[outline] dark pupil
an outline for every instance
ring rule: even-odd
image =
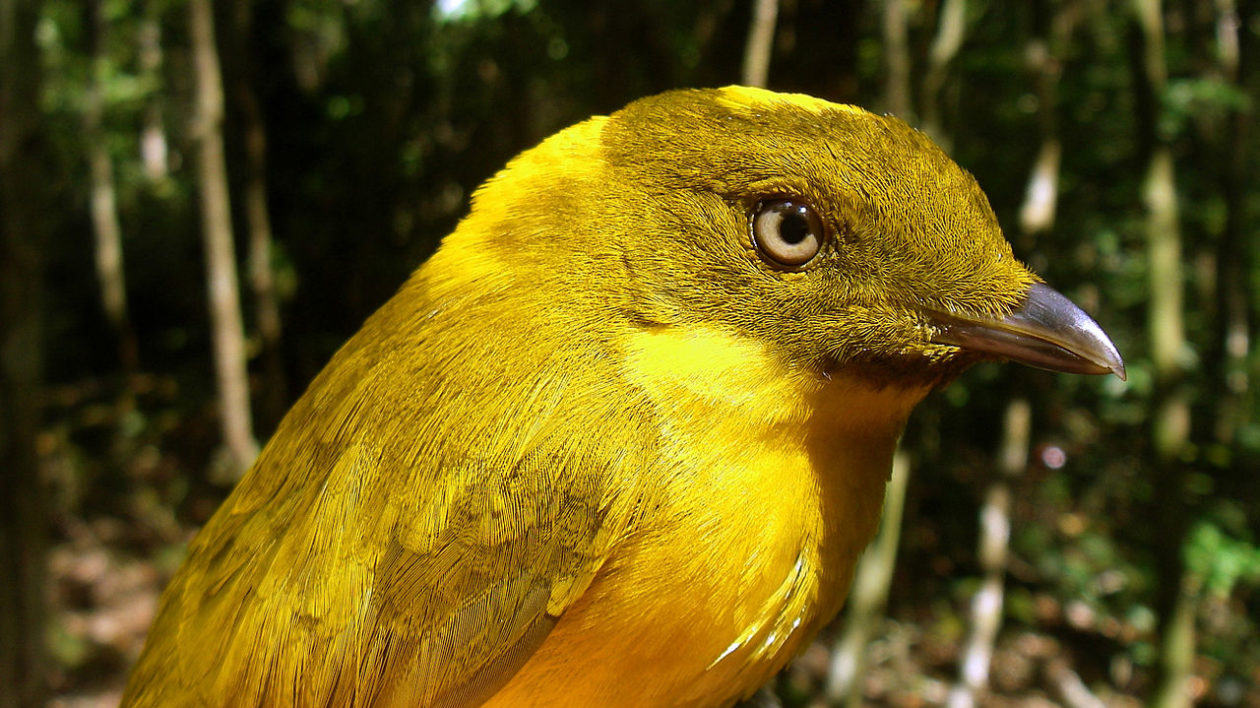
[[[782,241],[790,245],[797,245],[810,236],[810,229],[808,221],[802,212],[800,207],[793,205],[784,205],[782,213],[782,219],[779,226],[779,235]]]

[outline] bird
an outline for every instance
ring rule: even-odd
[[[1060,372],[1125,376],[1121,355],[1097,323],[1016,259],[978,182],[921,133],[899,119],[801,94],[730,86],[665,92],[569,127],[516,157],[474,193],[470,211],[431,256],[334,356],[280,423],[261,455],[194,540],[159,603],[156,619],[124,692],[124,706],[727,706],[752,694],[805,647],[842,606],[857,558],[876,530],[895,444],[914,405],[980,360],[1011,360]]]

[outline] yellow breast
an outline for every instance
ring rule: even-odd
[[[490,704],[497,706],[560,705],[585,706],[724,705],[750,693],[787,662],[840,607],[857,557],[876,528],[893,447],[906,415],[925,391],[871,390],[844,380],[826,381],[813,372],[794,371],[753,342],[720,332],[673,329],[635,333],[625,343],[624,375],[668,413],[659,469],[652,471],[663,487],[659,502],[614,553],[581,599],[568,609],[539,650]]]

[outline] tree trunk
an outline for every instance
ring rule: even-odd
[[[253,435],[249,398],[247,366],[230,211],[227,175],[222,135],[224,104],[221,74],[215,43],[211,0],[189,0],[189,26],[193,57],[196,100],[195,136],[198,147],[198,179],[203,227],[203,239],[206,262],[222,433],[229,455],[229,476],[236,478],[251,465],[259,450]]]
[[[927,69],[922,82],[922,98],[920,104],[923,130],[948,153],[952,145],[943,126],[941,96],[948,75],[949,67],[961,47],[965,36],[967,7],[966,0],[945,0],[939,14],[937,31],[929,51]]]
[[[90,174],[90,210],[95,238],[95,262],[103,309],[116,340],[121,364],[126,372],[133,374],[138,370],[138,349],[127,306],[122,237],[116,206],[114,173],[103,123],[104,113],[104,86],[107,79],[106,24],[101,0],[91,0],[83,7],[89,29],[89,54],[90,66],[85,101],[84,124],[84,139]]]
[[[1217,397],[1214,437],[1217,441],[1232,448],[1238,446],[1237,433],[1248,420],[1250,382],[1248,359],[1253,329],[1249,304],[1251,296],[1247,274],[1251,273],[1250,250],[1246,245],[1245,233],[1247,226],[1245,221],[1248,142],[1251,120],[1250,112],[1234,106],[1228,111],[1222,158],[1221,188],[1226,210],[1225,225],[1216,253],[1217,287],[1216,299],[1221,309],[1215,334],[1218,353],[1214,366]],[[1216,0],[1217,51],[1222,79],[1241,89],[1240,19],[1233,0]]]
[[[272,264],[273,236],[267,202],[268,191],[266,177],[267,134],[261,106],[253,86],[249,39],[252,27],[252,4],[241,2],[234,9],[234,45],[241,63],[233,78],[234,94],[239,105],[244,126],[246,169],[244,185],[245,212],[249,235],[248,262],[251,288],[254,297],[258,331],[262,347],[260,353],[265,373],[262,400],[265,420],[264,425],[271,426],[279,422],[287,407],[286,381],[281,346],[282,324]]]
[[[912,465],[909,453],[899,448],[894,457],[890,480],[886,492],[881,526],[877,537],[863,555],[856,569],[845,617],[844,630],[833,649],[826,691],[828,700],[836,705],[842,702],[851,708],[857,708],[863,704],[862,679],[865,674],[868,642],[883,614],[895,567],[907,487]]]
[[[1062,70],[1063,56],[1070,48],[1071,40],[1082,13],[1081,4],[1075,0],[1067,0],[1055,4],[1057,10],[1051,19],[1048,30],[1031,41],[1026,52],[1038,101],[1038,119],[1041,145],[1029,179],[1024,201],[1019,212],[1020,231],[1024,240],[1031,242],[1036,235],[1049,231],[1053,228],[1057,204],[1062,149],[1058,129],[1058,86]]]
[[[1148,334],[1155,379],[1152,439],[1155,453],[1154,471],[1156,534],[1157,610],[1160,620],[1159,680],[1150,704],[1162,708],[1182,708],[1192,705],[1190,683],[1195,643],[1194,619],[1197,593],[1181,557],[1187,523],[1182,458],[1189,444],[1190,404],[1183,383],[1183,353],[1185,349],[1182,254],[1174,165],[1171,148],[1156,130],[1161,99],[1167,84],[1162,9],[1159,0],[1134,0],[1139,27],[1138,87],[1146,92],[1138,103],[1147,113],[1142,122],[1149,160],[1142,195],[1146,210],[1149,285]]]
[[[885,0],[882,32],[884,47],[886,72],[884,86],[884,110],[912,124],[915,118],[911,115],[910,94],[910,71],[911,63],[907,35],[907,9],[904,0]]]
[[[1011,481],[1023,474],[1027,466],[1031,435],[1031,406],[1027,398],[1017,397],[1008,405],[1004,421],[1002,446],[998,456],[998,474],[988,487],[984,503],[980,511],[979,561],[984,577],[981,587],[972,600],[970,630],[960,666],[960,680],[951,691],[947,704],[951,708],[971,708],[987,692],[991,661],[1004,609],[1004,586],[1009,554],[1012,498]]]
[[[44,636],[47,523],[36,445],[39,424],[42,347],[41,312],[42,267],[39,253],[42,173],[45,162],[38,110],[40,68],[34,37],[40,4],[32,0],[0,0],[0,570],[0,696],[0,708],[43,706],[46,693]]]
[[[163,181],[169,176],[168,161],[168,143],[165,130],[162,91],[155,89],[146,101],[140,141],[141,160],[145,176],[154,183]],[[161,40],[161,27],[155,1],[147,2],[137,35],[139,68],[142,77],[159,87],[164,85],[161,74],[163,56]]]
[[[742,82],[749,86],[763,87],[767,85],[768,72],[773,46],[773,42],[778,10],[778,0],[754,0],[754,7],[744,57],[742,72]]]

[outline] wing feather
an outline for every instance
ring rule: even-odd
[[[585,590],[639,509],[638,482],[650,444],[624,437],[642,432],[635,403],[611,395],[607,352],[564,350],[530,323],[484,320],[503,308],[442,310],[450,321],[426,322],[424,332],[448,330],[446,336],[404,336],[413,307],[401,312],[400,295],[378,313],[335,358],[291,411],[255,466],[191,545],[188,559],[163,597],[159,617],[124,699],[124,705],[228,704],[468,706],[490,696],[528,660],[566,608]],[[532,361],[505,363],[476,348],[491,346],[450,335],[475,320],[479,338],[493,330],[532,354]],[[470,369],[461,355],[482,366]]]

